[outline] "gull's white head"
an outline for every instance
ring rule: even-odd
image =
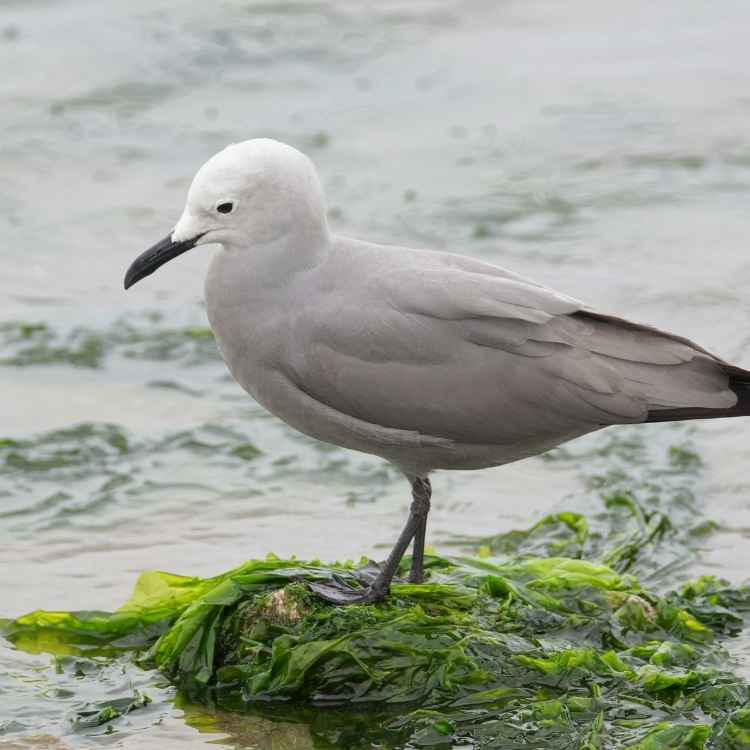
[[[198,171],[189,189],[186,206],[172,233],[137,258],[128,270],[125,279],[126,289],[153,272],[160,266],[197,245],[219,243],[227,249],[251,249],[290,236],[305,244],[314,245],[327,240],[328,234],[322,190],[315,168],[309,158],[292,147],[271,139],[254,139],[230,145],[207,161]]]

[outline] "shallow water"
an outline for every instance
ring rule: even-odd
[[[443,1],[239,3],[79,2],[6,2],[0,6],[0,219],[5,250],[0,293],[2,420],[0,451],[0,615],[11,616],[36,608],[114,608],[126,598],[138,572],[152,567],[205,576],[269,552],[327,559],[382,555],[402,522],[409,498],[404,480],[376,459],[315,444],[266,415],[230,381],[206,334],[201,285],[211,248],[185,256],[125,294],[120,281],[132,257],[167,233],[181,212],[186,188],[197,166],[226,143],[262,134],[278,137],[308,151],[322,172],[334,229],[351,235],[461,252],[495,261],[612,312],[673,329],[748,367],[750,262],[746,239],[750,177],[750,53],[747,42],[750,7],[740,0],[717,7],[709,2],[632,3],[618,11],[599,3]],[[549,508],[581,501],[578,462],[530,460],[502,469],[437,476],[430,541],[438,548],[452,539],[524,526]],[[59,748],[103,741],[68,729],[65,712],[82,701],[128,689],[131,680],[164,698],[151,675],[107,666],[93,682],[50,667],[49,657],[23,654],[2,645],[0,687],[11,710],[0,731],[38,748],[64,732]],[[690,438],[707,465],[702,493],[707,513],[721,525],[703,552],[700,569],[742,581],[748,567],[750,422],[728,420],[689,428]],[[217,741],[244,747],[312,747],[305,725],[255,721],[157,700],[106,738],[111,744],[166,747]],[[669,443],[673,427],[648,427],[657,445]],[[750,645],[738,641],[736,652],[750,664]]]

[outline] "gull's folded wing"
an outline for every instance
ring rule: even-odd
[[[345,293],[327,289],[326,302],[308,313],[303,306],[297,324],[293,378],[308,394],[338,411],[372,423],[470,443],[506,444],[515,440],[584,433],[604,425],[647,421],[651,415],[672,410],[733,409],[738,397],[730,386],[730,367],[687,340],[588,310],[582,303],[496,267],[460,256],[382,247],[373,252],[363,243],[347,241],[337,247],[335,262],[350,284]]]

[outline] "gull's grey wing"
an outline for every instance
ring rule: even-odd
[[[292,326],[290,378],[310,397],[344,414],[388,428],[408,430],[465,443],[496,444],[584,432],[610,424],[646,421],[650,412],[679,408],[718,409],[733,407],[738,398],[730,388],[725,364],[685,339],[590,311],[580,302],[498,268],[462,257],[338,240],[325,284],[309,309],[302,303]]]

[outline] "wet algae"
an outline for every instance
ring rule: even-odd
[[[307,725],[316,747],[423,747],[635,749],[750,747],[749,684],[737,674],[725,645],[743,630],[750,607],[750,589],[707,576],[670,586],[694,539],[711,531],[697,515],[689,487],[700,465],[697,457],[685,448],[670,449],[666,466],[635,479],[618,470],[618,462],[630,462],[641,447],[620,441],[604,447],[607,470],[588,478],[602,499],[601,510],[587,517],[575,512],[552,513],[529,529],[482,539],[475,556],[429,556],[426,584],[395,583],[391,597],[381,605],[338,608],[312,598],[304,583],[334,577],[358,587],[370,562],[327,565],[269,556],[207,580],[151,571],[140,576],[131,599],[116,612],[35,612],[3,624],[4,635],[20,649],[95,658],[130,656],[144,666],[156,667],[180,689],[180,699],[253,715],[258,720]],[[82,727],[118,720],[118,716],[145,706],[149,697],[138,695],[120,705],[96,704],[77,720]]]
[[[331,566],[276,559],[249,562],[214,579],[197,579],[152,572],[142,575],[130,600],[114,614],[34,612],[5,625],[5,635],[21,649],[107,656],[134,649],[144,663],[155,665],[189,696],[228,708],[307,713],[313,705],[320,716],[321,746],[328,744],[327,735],[355,727],[362,744],[377,741],[387,745],[448,746],[459,741],[480,747],[545,747],[729,748],[750,746],[750,714],[747,684],[732,673],[721,641],[740,630],[750,603],[750,591],[706,576],[659,597],[641,588],[635,578],[595,561],[563,557],[498,559],[430,557],[428,584],[396,584],[391,598],[383,606],[338,608],[315,601],[302,582],[335,576],[357,586],[357,569],[350,565]]]
[[[153,361],[177,361],[189,366],[217,360],[219,356],[212,332],[208,328],[197,326],[168,327],[163,325],[163,315],[153,311],[139,316],[117,320],[108,327],[79,326],[67,331],[58,329],[42,322],[8,321],[0,323],[0,365],[11,367],[29,367],[45,365],[66,365],[80,368],[95,369],[103,367],[110,356]]]

